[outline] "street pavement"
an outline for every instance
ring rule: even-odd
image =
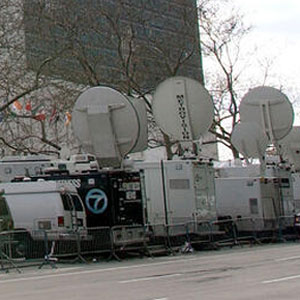
[[[55,269],[47,264],[40,269],[36,266],[22,268],[20,275],[16,270],[12,270],[8,273],[0,272],[0,299],[21,300],[65,300],[70,299],[79,300],[113,300],[117,299],[132,300],[191,300],[195,299],[212,300],[216,299],[229,300],[268,299],[272,300],[279,299],[300,300],[300,243],[283,243],[277,244],[228,248],[215,251],[203,251],[171,256],[148,258],[133,258],[120,261],[98,261],[89,263],[63,264],[58,263]]]

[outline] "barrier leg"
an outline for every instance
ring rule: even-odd
[[[113,258],[120,262],[121,261],[120,257],[116,254],[116,250],[114,241],[113,228],[111,228],[110,233],[111,247],[111,251],[109,256],[107,260],[109,261],[113,259]]]
[[[57,268],[56,264],[57,259],[53,257],[52,256],[54,252],[55,245],[55,241],[52,241],[52,243],[51,248],[49,253],[48,242],[48,236],[46,231],[44,231],[44,243],[45,251],[44,260],[40,266],[39,267],[40,270],[44,265],[49,265],[53,268]]]
[[[13,261],[11,254],[11,249],[12,241],[9,233],[8,235],[8,240],[1,240],[0,238],[0,254],[1,266],[1,270],[6,272],[7,274],[9,271],[9,267],[5,268],[4,265],[4,261],[8,263],[11,267],[11,268],[16,269],[18,273],[21,273],[20,269],[19,269]],[[10,251],[9,255],[6,254],[4,249],[5,245],[8,245]]]
[[[77,257],[72,261],[73,263],[76,262],[88,263],[84,258],[81,253],[81,245],[80,232],[76,232],[76,243],[77,253]]]
[[[171,242],[170,235],[169,227],[170,226],[166,225],[166,238],[167,238],[166,242],[166,246],[167,248],[170,252],[170,254],[175,255],[175,251],[174,253]]]

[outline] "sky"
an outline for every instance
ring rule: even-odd
[[[231,0],[234,5],[244,16],[245,23],[252,26],[251,33],[247,36],[246,45],[251,49],[257,46],[257,55],[262,58],[270,58],[273,62],[271,73],[273,74],[274,86],[285,85],[290,93],[285,93],[293,103],[295,115],[294,125],[300,125],[300,0]],[[225,149],[219,153],[223,153],[220,158],[225,160],[231,157],[230,152]]]
[[[262,56],[268,56],[274,59],[273,67],[273,72],[277,74],[286,84],[295,85],[300,90],[300,59],[299,55],[300,47],[300,0],[232,0],[234,4],[244,15],[245,22],[253,26],[252,32],[250,33],[248,42],[258,46],[258,54]]]

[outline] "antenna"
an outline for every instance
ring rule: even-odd
[[[169,78],[158,85],[154,94],[152,107],[154,116],[157,124],[161,130],[173,138],[181,142],[191,142],[200,139],[201,136],[208,131],[213,121],[214,109],[213,102],[207,90],[197,81],[189,78],[177,76]]]
[[[86,152],[94,154],[97,158],[100,167],[119,167],[123,159],[126,155],[135,151],[140,151],[145,149],[147,145],[146,125],[146,107],[142,108],[142,101],[134,100],[128,98],[116,90],[108,87],[93,87],[82,93],[78,98],[75,104],[72,115],[72,125],[74,133],[82,145],[83,148]]]

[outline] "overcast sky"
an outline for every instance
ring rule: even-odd
[[[258,45],[257,55],[264,57],[269,57],[273,61],[272,71],[274,75],[274,80],[278,78],[278,81],[274,85],[281,83],[295,89],[292,93],[287,95],[291,99],[292,94],[294,101],[298,102],[297,107],[294,103],[295,117],[294,125],[300,125],[300,114],[299,110],[300,104],[300,0],[231,0],[234,4],[244,15],[244,19],[247,25],[252,25],[253,28],[251,34],[247,37],[246,44],[251,48]],[[224,154],[220,159],[228,159],[229,152],[223,148]]]
[[[283,78],[289,81],[291,85],[297,85],[300,92],[300,59],[299,55],[300,49],[300,0],[232,0],[235,4],[244,14],[247,24],[251,24],[253,28],[249,41],[258,45],[261,55],[269,55],[274,57],[274,71],[279,73],[278,74]]]

